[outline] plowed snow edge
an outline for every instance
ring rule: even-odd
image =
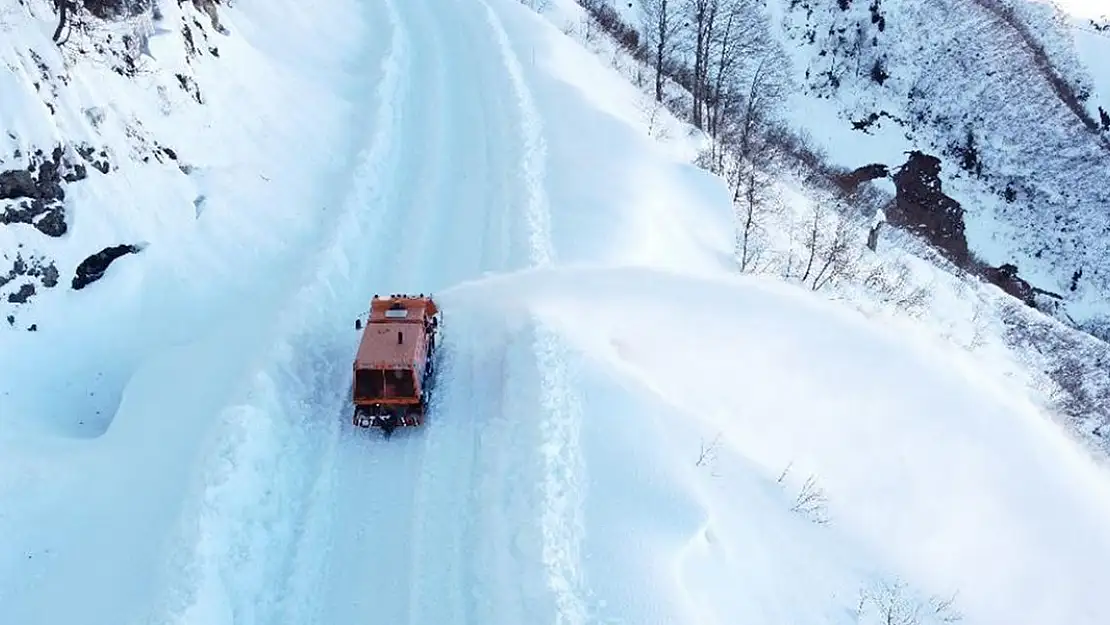
[[[542,453],[545,463],[543,481],[544,504],[542,520],[543,560],[547,569],[549,589],[555,594],[556,611],[555,622],[559,625],[575,625],[585,622],[586,616],[579,550],[584,532],[583,507],[585,466],[580,442],[580,410],[568,364],[568,352],[556,334],[538,322],[535,327],[534,348],[540,373]],[[531,261],[534,266],[547,266],[555,262],[556,256],[552,240],[550,207],[545,188],[546,149],[542,119],[524,75],[523,68],[500,19],[488,2],[482,0],[488,21],[494,32],[520,109],[526,154],[523,163],[523,173],[529,192],[527,214],[530,227]]]

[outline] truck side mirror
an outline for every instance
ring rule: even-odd
[[[361,321],[361,319],[356,319],[355,322],[355,329],[357,330],[361,330],[362,326]]]

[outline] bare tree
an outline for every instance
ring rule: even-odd
[[[690,25],[693,30],[694,46],[694,64],[692,80],[689,88],[693,97],[693,107],[691,121],[696,128],[705,129],[704,111],[708,79],[709,58],[720,0],[686,0],[686,10]]]
[[[913,317],[919,317],[929,305],[933,293],[929,285],[915,285],[911,268],[902,259],[886,265],[882,261],[874,263],[860,282],[876,299]]]
[[[826,514],[826,506],[827,500],[824,490],[818,486],[815,476],[810,475],[804,482],[790,510],[807,516],[817,524],[827,524],[829,520]]]
[[[77,11],[77,0],[54,0],[54,4],[59,16],[58,23],[52,38],[55,43],[59,42],[63,32],[68,24],[70,14]]]
[[[818,237],[821,231],[821,219],[825,212],[822,204],[818,202],[814,205],[812,225],[809,231],[806,246],[808,252],[808,256],[805,269],[800,278],[803,284],[808,280],[818,253]]]
[[[771,116],[773,107],[783,96],[784,84],[782,77],[774,70],[775,53],[769,50],[761,56],[747,83],[746,96],[738,123],[739,129],[739,155],[743,158],[759,162],[760,155],[756,153],[755,148],[760,147],[756,140],[758,133]]]
[[[708,69],[706,77],[706,131],[715,139],[727,130],[722,127],[722,121],[727,117],[740,115],[743,109],[742,88],[738,90],[739,72],[743,59],[757,56],[766,43],[764,25],[760,19],[761,6],[752,0],[720,0],[721,4],[719,8],[721,23],[711,42],[713,56],[708,61]],[[720,169],[724,150],[719,150],[717,165]]]
[[[820,267],[813,277],[811,284],[812,290],[816,291],[839,277],[849,274],[854,260],[858,260],[862,253],[862,248],[857,248],[857,254],[855,259],[851,258],[852,248],[851,241],[849,237],[852,227],[849,221],[841,217],[837,222],[831,238],[824,247],[822,252],[823,260]]]
[[[744,170],[738,178],[734,193],[734,206],[739,222],[737,234],[736,251],[740,271],[745,272],[751,270],[758,259],[760,250],[755,247],[755,237],[760,227],[759,221],[765,212],[766,204],[772,200],[770,190],[774,182],[769,176],[757,169],[751,161],[744,160],[738,162],[736,166]]]
[[[712,136],[716,136],[719,128],[720,115],[725,93],[726,82],[731,76],[739,57],[736,43],[739,20],[737,12],[737,3],[733,0],[724,0],[726,3],[723,27],[715,41],[716,57],[711,69],[712,77],[708,88],[707,101],[707,131]]]
[[[644,0],[642,7],[645,18],[644,30],[648,33],[648,42],[653,51],[655,76],[655,101],[662,103],[664,99],[663,88],[665,68],[674,49],[680,32],[683,27],[683,23],[675,7],[677,0]]]
[[[769,66],[771,56],[767,54],[762,55],[741,92],[731,91],[724,79],[736,59],[727,59],[728,55],[743,50],[745,46],[724,42],[731,47],[719,56],[715,79],[713,108],[709,108],[713,141],[710,169],[729,180],[738,224],[736,239],[736,256],[741,271],[749,271],[753,258],[752,249],[753,235],[759,226],[760,215],[765,213],[766,203],[771,200],[770,189],[774,181],[771,175],[772,156],[762,131],[771,113],[769,109],[779,96],[781,88]],[[730,21],[736,17],[725,17],[723,31],[725,35],[734,28],[741,30]]]

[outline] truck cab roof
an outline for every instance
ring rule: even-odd
[[[393,369],[422,367],[427,354],[427,324],[431,323],[438,310],[431,298],[420,296],[399,296],[381,297],[375,296],[371,303],[370,318],[363,330],[355,361],[355,368]]]

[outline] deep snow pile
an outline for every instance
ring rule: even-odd
[[[1106,619],[1104,561],[1110,554],[1110,487],[1108,476],[1027,401],[969,357],[933,339],[909,336],[816,296],[772,281],[734,276],[698,277],[662,270],[584,266],[522,273],[459,286],[441,294],[450,307],[481,313],[493,336],[506,321],[534,315],[567,339],[580,357],[589,495],[586,501],[586,584],[601,598],[612,592],[642,598],[598,616],[683,622],[727,622],[760,614],[774,621],[850,623],[859,591],[897,575],[942,597],[958,591],[956,606],[970,623],[1096,623]],[[819,494],[792,519],[786,512],[811,474]],[[807,514],[829,523],[807,527]],[[786,469],[785,494],[775,484]]]

